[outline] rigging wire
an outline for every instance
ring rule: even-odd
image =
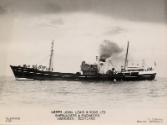
[[[50,55],[48,55],[39,60],[33,63],[36,64],[41,65],[46,63],[47,65]],[[46,62],[47,60],[47,64]]]

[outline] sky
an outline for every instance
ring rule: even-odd
[[[140,61],[144,59],[148,64],[152,65],[155,60],[157,64],[156,68],[159,76],[167,77],[167,40],[166,36],[167,32],[167,0],[0,0],[0,75],[14,76],[11,71],[9,65],[38,64],[48,65],[49,59],[51,41],[55,40],[54,61],[55,71],[70,72],[76,72],[80,70],[80,63],[84,60],[90,63],[95,63],[95,56],[99,56],[99,45],[105,40],[109,40],[118,44],[123,49],[122,54],[124,56],[126,48],[127,41],[130,41],[129,60],[130,62]]]

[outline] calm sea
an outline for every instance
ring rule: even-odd
[[[106,114],[100,119],[115,120],[115,123],[121,120],[127,121],[133,119],[132,124],[137,120],[145,120],[151,118],[158,118],[163,120],[163,124],[166,124],[167,112],[167,78],[156,78],[156,80],[152,81],[113,82],[92,82],[70,81],[16,81],[14,78],[2,77],[0,79],[0,107],[1,111],[9,113],[13,111],[14,112],[20,113],[27,118],[31,115],[38,109],[48,109],[48,113],[51,110],[105,110]],[[30,115],[26,115],[28,111]],[[45,118],[47,116],[42,116]]]

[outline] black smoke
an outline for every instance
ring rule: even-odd
[[[104,41],[100,46],[100,61],[106,62],[105,61],[106,59],[110,57],[118,55],[122,52],[122,48],[121,48],[114,42],[108,40],[104,40]]]

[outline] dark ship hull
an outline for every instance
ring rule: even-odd
[[[12,66],[12,65],[10,66],[13,72],[16,79],[17,80],[23,79],[32,80],[71,80],[76,81],[85,80],[102,81],[131,81],[148,80],[154,80],[156,75],[156,73],[143,74],[139,74],[139,72],[120,72],[113,74],[105,74],[87,75],[82,75],[79,73],[62,73],[60,72],[44,71],[32,68],[29,68],[21,66]]]

